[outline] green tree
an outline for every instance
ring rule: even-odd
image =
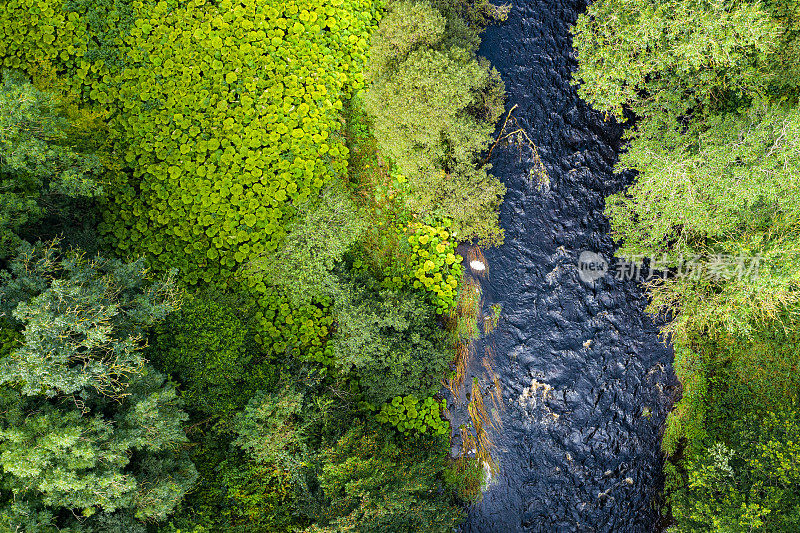
[[[6,70],[2,72],[2,84],[0,88],[0,258],[7,257],[19,244],[21,236],[46,217],[68,219],[87,207],[88,200],[100,197],[103,193],[100,177],[104,169],[104,161],[89,138],[92,134],[88,125],[70,117],[67,104],[54,92],[44,92],[37,89],[19,73]]]
[[[653,309],[668,308],[677,313],[669,331],[722,329],[730,333],[750,331],[752,323],[775,320],[800,301],[797,282],[800,278],[800,235],[797,230],[800,213],[800,205],[794,192],[800,167],[800,107],[773,104],[756,104],[741,113],[719,114],[695,120],[691,129],[672,139],[639,137],[620,158],[621,166],[638,170],[636,181],[626,192],[608,198],[606,211],[611,221],[612,235],[622,242],[619,255],[654,257],[673,267],[680,261],[696,257],[708,263],[727,255],[726,264],[720,264],[715,277],[678,277],[652,285]]]
[[[196,479],[194,468],[175,448],[186,439],[180,424],[188,418],[181,410],[174,386],[166,383],[160,374],[148,370],[135,382],[111,419],[101,412],[115,404],[97,399],[65,399],[59,402],[46,402],[40,397],[31,398],[8,390],[3,391],[4,414],[0,434],[0,460],[5,484],[15,497],[52,509],[74,509],[87,517],[101,510],[108,512],[127,508],[135,518],[163,520]],[[134,465],[131,461],[134,454],[142,455]]]
[[[283,382],[276,385],[264,383],[265,390],[256,392],[245,407],[237,413],[230,412],[228,420],[214,424],[198,423],[198,428],[209,428],[198,435],[193,457],[202,474],[203,482],[181,507],[173,522],[174,526],[184,529],[200,524],[212,531],[249,532],[291,531],[298,526],[309,523],[299,515],[298,496],[306,490],[305,465],[313,453],[306,443],[319,429],[311,430],[308,425],[326,411],[329,401],[317,398],[307,404],[304,395],[296,390],[296,386]]]
[[[409,209],[416,215],[452,219],[452,233],[461,240],[478,240],[485,243],[497,243],[503,240],[496,210],[505,192],[504,186],[487,172],[487,168],[481,164],[481,153],[488,148],[495,125],[503,109],[504,88],[498,73],[484,60],[475,58],[471,45],[459,46],[446,41],[446,19],[427,3],[398,2],[394,4],[373,35],[364,107],[374,117],[374,133],[381,152],[393,161],[408,181],[403,197]]]
[[[126,263],[86,257],[78,252],[59,253],[53,244],[32,246],[23,243],[20,255],[11,262],[11,272],[4,272],[0,286],[4,310],[11,310],[12,327],[21,329],[20,343],[0,360],[0,462],[6,515],[10,527],[23,527],[26,513],[49,515],[53,526],[72,527],[75,517],[107,516],[93,520],[111,521],[110,513],[122,512],[132,520],[164,520],[196,479],[196,471],[181,447],[186,440],[181,424],[188,418],[172,384],[146,364],[141,354],[144,329],[161,319],[176,306],[175,292],[171,279],[149,280],[141,262]]]
[[[780,415],[770,414],[762,421],[751,420],[739,430],[730,444],[715,442],[704,452],[694,456],[688,461],[687,483],[683,488],[672,493],[673,512],[679,530],[688,532],[713,531],[747,532],[752,531],[776,532],[796,531],[800,525],[800,433],[797,412],[791,411]]]
[[[267,283],[285,288],[295,304],[301,304],[333,294],[337,279],[331,272],[344,253],[356,242],[364,228],[365,224],[356,207],[340,186],[331,186],[323,192],[317,202],[308,202],[301,211],[300,220],[291,225],[285,241],[277,251],[253,260],[249,266],[251,270],[262,272]]]
[[[52,397],[75,394],[87,388],[111,397],[123,397],[128,383],[127,377],[140,373],[145,361],[141,351],[143,330],[162,319],[177,307],[176,290],[170,276],[150,283],[142,259],[130,263],[87,256],[79,252],[59,253],[55,243],[32,245],[23,242],[18,256],[10,262],[10,271],[0,273],[0,311],[23,327],[23,344],[0,362],[0,384],[19,385],[23,394]]]
[[[409,446],[400,446],[389,437],[374,433],[361,424],[355,424],[342,437],[323,449],[320,457],[321,467],[319,482],[322,499],[314,514],[316,524],[306,531],[313,532],[416,532],[449,532],[461,521],[463,511],[451,497],[449,492],[437,489],[442,485],[441,474],[447,462],[446,440],[421,440]]]
[[[302,411],[303,403],[303,395],[294,391],[291,387],[287,387],[275,394],[259,393],[252,398],[244,410],[237,416],[234,427],[238,437],[233,443],[246,452],[257,461],[263,463],[276,463],[282,465],[288,464],[290,457],[300,451],[303,428],[298,427],[297,421]]]
[[[243,408],[254,393],[270,379],[270,369],[255,339],[253,306],[239,295],[202,291],[188,296],[182,308],[169,316],[165,322],[157,326],[155,340],[148,353],[154,364],[158,369],[173,376],[181,384],[182,396],[188,406],[206,416],[224,417]]]
[[[717,269],[714,276],[680,276],[651,284],[652,312],[667,311],[673,319],[666,330],[681,337],[692,333],[749,335],[756,325],[779,319],[796,320],[798,302],[796,258],[800,248],[796,228],[795,179],[800,161],[796,138],[798,134],[798,79],[785,77],[785,68],[795,68],[787,58],[796,42],[796,27],[784,16],[797,10],[796,1],[718,3],[704,0],[674,0],[658,3],[646,0],[631,2],[595,2],[573,29],[581,66],[574,77],[583,98],[602,111],[621,117],[624,108],[636,113],[637,121],[627,132],[629,144],[620,158],[619,169],[637,170],[636,182],[626,191],[608,198],[607,209],[613,236],[623,244],[617,254],[663,259],[662,267],[677,267],[682,261],[695,258]],[[749,264],[756,255],[762,260],[754,272],[735,271],[736,264],[715,265],[721,256],[740,256]]]
[[[748,98],[763,92],[773,77],[765,57],[775,52],[783,28],[759,2],[719,2],[712,0],[671,0],[664,2],[645,0],[618,2],[604,0],[592,4],[574,27],[574,45],[578,52],[579,68],[575,75],[581,96],[598,109],[622,117],[622,108],[627,106],[645,120],[677,118],[703,110],[725,108],[730,98]]]
[[[342,372],[355,372],[368,401],[380,404],[394,397],[415,393],[425,396],[435,393],[452,357],[447,334],[436,321],[433,310],[423,297],[415,292],[383,289],[374,282],[364,278],[358,278],[345,284],[335,300],[335,314],[338,325],[336,333],[330,343],[335,355],[335,363]]]

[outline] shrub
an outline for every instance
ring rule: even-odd
[[[109,109],[112,138],[132,173],[112,176],[102,229],[122,251],[143,253],[162,268],[178,267],[186,282],[225,282],[241,263],[276,249],[286,236],[286,225],[304,201],[315,198],[327,183],[346,170],[346,148],[337,134],[341,99],[364,84],[358,67],[364,62],[368,35],[379,8],[370,0],[302,3],[291,0],[276,6],[263,6],[255,2],[211,4],[202,0],[184,2],[143,2],[95,4],[84,2],[41,1],[29,10],[21,2],[11,1],[0,20],[0,31],[8,37],[0,51],[4,64],[35,71],[40,61],[51,61],[75,80],[74,89]],[[99,50],[97,42],[117,44],[122,63]],[[115,23],[125,19],[114,36]]]
[[[444,533],[452,530],[463,517],[462,510],[447,492],[431,489],[440,483],[440,474],[447,462],[446,439],[426,437],[413,448],[402,447],[389,435],[383,435],[356,423],[342,437],[325,445],[319,458],[319,482],[321,503],[312,514],[317,524],[308,530],[318,533],[337,532],[377,533],[386,531],[432,533]]]
[[[452,311],[455,305],[458,284],[462,276],[461,255],[455,254],[456,244],[447,231],[441,228],[421,224],[408,238],[408,242],[412,247],[409,265],[403,268],[409,272],[403,274],[403,280],[417,290],[423,288],[429,293],[430,301],[435,306],[437,314],[446,314]]]
[[[363,59],[370,22],[376,11],[367,0],[352,0],[335,4],[287,2],[265,8],[252,1],[235,5],[225,0],[215,7],[198,0],[176,10],[159,3],[153,10],[138,9],[139,18],[125,43],[131,48],[129,64],[96,90],[114,95],[122,114],[113,124],[118,135],[127,141],[126,161],[134,167],[134,177],[117,183],[104,227],[124,250],[132,243],[162,264],[177,264],[189,283],[226,279],[241,263],[276,249],[286,236],[286,226],[303,202],[314,198],[333,177],[345,172],[346,148],[335,134],[342,95],[361,84],[357,66]]]
[[[443,472],[443,480],[448,487],[455,492],[460,499],[466,502],[475,502],[480,500],[482,496],[482,488],[484,481],[485,472],[478,459],[462,456],[458,456]]]
[[[429,432],[441,435],[449,434],[449,422],[442,419],[442,410],[446,408],[446,399],[439,402],[428,396],[422,403],[414,394],[403,397],[397,396],[390,402],[384,403],[375,418],[382,423],[389,423],[397,428],[401,432],[406,435],[425,433]]]
[[[671,455],[677,451],[681,442],[688,444],[689,450],[695,450],[701,446],[706,435],[706,413],[708,409],[708,379],[702,355],[686,348],[677,348],[675,354],[674,366],[676,375],[682,384],[682,397],[674,406],[668,417],[662,440],[662,448],[666,454]]]
[[[331,362],[332,350],[326,344],[334,324],[333,312],[330,298],[324,297],[319,301],[293,305],[285,292],[277,288],[269,287],[256,300],[258,309],[255,315],[258,334],[256,338],[269,353],[275,355],[288,355],[299,360],[325,362]]]
[[[756,530],[771,531],[795,531],[800,525],[800,500],[796,489],[800,481],[800,428],[796,411],[792,410],[778,415],[769,413],[764,420],[752,419],[737,431],[731,443],[714,442],[704,452],[693,455],[687,462],[687,482],[672,493],[670,498],[678,528],[682,531],[722,531],[743,532]]]
[[[337,323],[336,332],[329,344],[332,350],[336,367],[344,373],[353,372],[360,383],[366,401],[381,403],[395,396],[402,396],[413,393],[428,395],[435,393],[452,357],[446,332],[441,329],[429,304],[416,292],[382,288],[369,278],[359,277],[345,282],[335,301],[334,313]]]
[[[252,394],[265,382],[269,380],[270,369],[256,343],[252,320],[252,312],[244,302],[232,295],[216,294],[201,294],[189,296],[180,310],[172,314],[166,322],[157,328],[154,345],[150,349],[150,356],[154,364],[161,370],[174,376],[181,385],[183,400],[193,409],[209,415],[224,416],[244,407]]]
[[[297,221],[290,225],[286,241],[277,251],[252,260],[247,269],[248,273],[263,273],[264,281],[274,286],[283,287],[295,306],[332,294],[337,280],[331,271],[342,256],[356,241],[364,229],[365,224],[354,204],[339,187],[331,187],[324,191],[318,201],[302,207]]]
[[[197,440],[192,448],[193,456],[203,482],[186,500],[176,513],[171,528],[162,528],[163,533],[178,531],[193,531],[195,527],[202,527],[201,531],[247,532],[252,531],[286,532],[293,531],[307,522],[299,515],[296,474],[301,470],[306,460],[304,442],[310,435],[306,435],[301,410],[304,398],[291,388],[271,381],[259,383],[263,389],[254,393],[243,409],[229,412],[227,418],[215,424],[206,426],[208,430],[195,433]],[[314,404],[316,416],[320,404]],[[195,425],[200,427],[204,425],[202,420]]]

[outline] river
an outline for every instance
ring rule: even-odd
[[[578,98],[570,76],[576,65],[569,29],[585,6],[584,2],[517,0],[506,23],[488,28],[480,52],[496,66],[505,81],[510,105],[518,104],[514,114],[535,143],[550,179],[549,187],[532,185],[528,176],[533,162],[529,153],[511,147],[495,151],[492,170],[509,188],[501,209],[501,222],[506,231],[505,245],[484,252],[490,269],[483,282],[484,310],[496,303],[503,305],[499,327],[484,341],[493,348],[492,365],[502,385],[504,407],[495,412],[503,426],[490,431],[500,469],[480,502],[471,507],[463,532],[653,532],[659,515],[654,506],[661,488],[663,462],[659,450],[661,429],[675,389],[671,349],[660,342],[656,325],[643,311],[647,301],[637,280],[616,279],[612,264],[605,276],[590,284],[579,279],[577,263],[580,252],[589,250],[610,259],[614,248],[603,212],[604,197],[625,187],[632,177],[613,173],[622,127],[607,122]],[[491,382],[479,356],[474,357],[469,370],[485,384]],[[483,346],[477,345],[474,353],[482,354]]]

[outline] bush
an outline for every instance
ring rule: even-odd
[[[244,407],[251,396],[269,378],[270,370],[256,344],[252,321],[253,311],[232,295],[217,294],[213,295],[201,293],[190,297],[179,311],[172,314],[166,322],[158,327],[154,345],[150,348],[150,357],[158,368],[173,375],[181,385],[183,400],[193,409],[209,415],[226,416]]]
[[[299,515],[296,472],[307,458],[304,453],[303,441],[309,436],[304,433],[301,416],[302,396],[287,388],[281,388],[272,393],[275,383],[262,383],[264,390],[255,392],[244,409],[227,413],[228,418],[204,431],[197,431],[197,439],[192,448],[194,461],[201,474],[202,483],[186,500],[177,511],[172,521],[172,527],[162,529],[164,533],[175,531],[191,531],[196,527],[206,528],[201,531],[250,532],[291,532],[308,522]]]
[[[480,461],[476,458],[472,458],[461,456],[452,461],[452,462],[443,472],[443,478],[446,485],[462,500],[466,502],[475,502],[481,499],[485,473]]]
[[[580,94],[601,111],[621,118],[636,115],[636,123],[627,132],[628,145],[621,155],[619,170],[636,170],[635,183],[626,191],[609,197],[606,208],[614,238],[622,242],[617,255],[632,258],[648,257],[668,277],[649,281],[650,312],[663,313],[668,323],[663,329],[675,346],[675,371],[684,393],[669,415],[662,445],[671,458],[666,467],[668,495],[679,531],[796,531],[798,518],[796,458],[796,351],[793,340],[800,315],[798,210],[795,177],[800,169],[798,88],[799,42],[796,1],[718,3],[700,0],[610,2],[602,0],[592,4],[574,28],[580,65],[576,75]],[[793,412],[786,420],[760,420],[767,411]]]
[[[295,306],[332,295],[337,280],[331,272],[344,253],[355,243],[366,226],[354,204],[341,188],[334,186],[324,191],[318,201],[302,207],[297,221],[289,226],[289,231],[285,242],[277,251],[252,260],[246,271],[263,273],[265,282],[284,289]]]
[[[319,301],[314,301],[293,305],[285,292],[277,288],[269,287],[256,300],[258,310],[255,315],[258,334],[256,338],[268,353],[276,356],[287,355],[301,361],[329,362],[332,354],[326,343],[332,331],[333,325],[331,298],[325,296]]]
[[[422,403],[414,394],[403,397],[397,396],[390,402],[384,403],[376,416],[376,420],[382,423],[389,423],[394,426],[405,435],[427,433],[442,435],[449,434],[449,422],[442,419],[442,409],[446,409],[446,400],[438,401],[431,397],[426,398]]]
[[[790,411],[779,415],[770,414],[762,421],[752,419],[740,429],[729,443],[714,442],[703,452],[692,456],[687,462],[687,483],[671,494],[673,513],[680,531],[719,531],[746,532],[756,530],[772,532],[796,531],[800,524],[800,500],[797,489],[800,484],[800,427],[796,411]]]
[[[337,4],[287,2],[263,9],[256,3],[232,4],[226,0],[214,7],[195,1],[177,10],[163,4],[137,10],[139,18],[125,43],[131,48],[129,64],[107,83],[97,84],[98,98],[115,102],[122,114],[114,123],[115,132],[127,141],[126,161],[134,167],[134,178],[117,182],[104,227],[124,251],[133,243],[163,265],[178,265],[189,283],[223,280],[245,261],[277,249],[286,236],[286,226],[303,202],[315,198],[332,178],[345,172],[346,149],[335,133],[338,128],[337,116],[343,94],[361,84],[357,68],[362,59],[374,10],[368,0],[351,0]]]
[[[446,464],[447,456],[446,439],[422,441],[410,450],[397,445],[394,441],[359,424],[354,424],[342,437],[325,446],[320,457],[319,485],[321,492],[321,502],[313,515],[318,525],[309,529],[309,532],[409,532],[443,533],[451,531],[462,519],[462,511],[448,493],[431,488],[439,485],[440,475]]]
[[[455,253],[456,245],[446,230],[426,225],[420,225],[408,238],[408,242],[412,247],[409,264],[403,266],[403,281],[417,289],[425,289],[438,314],[447,314],[455,308],[457,288],[462,276],[461,256]]]
[[[440,388],[440,378],[445,372],[452,357],[446,332],[441,329],[429,304],[416,292],[385,289],[368,279],[360,277],[345,283],[335,302],[336,332],[330,342],[336,367],[345,373],[355,372],[366,401],[379,404],[394,397],[410,394],[432,395]]]
[[[667,420],[662,440],[662,448],[666,454],[671,455],[677,452],[681,443],[687,443],[690,451],[695,450],[701,446],[706,435],[706,412],[708,408],[708,379],[702,355],[685,348],[677,348],[675,352],[674,367],[676,375],[682,385],[682,397],[674,406]]]

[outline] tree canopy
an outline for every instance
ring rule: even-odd
[[[606,199],[612,234],[619,242],[618,256],[640,261],[645,258],[663,274],[648,282],[651,312],[661,314],[666,324],[662,330],[675,347],[674,369],[683,389],[667,420],[661,447],[670,456],[666,464],[666,497],[676,531],[789,531],[797,529],[799,480],[796,475],[797,371],[800,360],[795,341],[800,307],[797,177],[800,167],[799,134],[800,102],[798,2],[791,0],[722,2],[699,0],[600,2],[593,3],[573,28],[580,66],[574,76],[580,94],[599,111],[627,122],[626,145],[618,161],[618,171],[635,171],[631,187]]]

